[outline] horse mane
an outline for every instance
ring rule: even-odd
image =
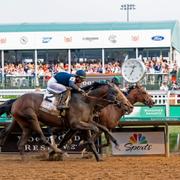
[[[131,91],[132,90],[136,87],[135,85],[131,85],[128,89],[126,93],[129,94]]]
[[[105,85],[108,85],[108,82],[98,82],[96,81],[91,84],[83,87],[82,88],[84,91],[93,90]]]
[[[139,85],[132,85],[128,88],[127,93],[128,95],[131,91],[132,90],[136,88],[141,88],[143,86]]]

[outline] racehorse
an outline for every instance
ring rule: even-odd
[[[119,125],[120,125],[120,119],[125,113],[125,111],[120,108],[118,108],[112,104],[109,104],[109,105],[100,110],[99,116],[94,118],[94,121],[96,121],[100,124],[103,125],[103,128],[106,128],[111,131],[111,130]],[[144,88],[144,87],[137,83],[138,84],[130,86],[128,90],[125,92],[124,92],[127,98],[130,102],[130,103],[134,105],[137,102],[139,102],[151,107],[154,105],[154,102],[152,98]],[[105,133],[105,137],[108,143],[100,145],[99,147],[104,147],[109,146],[110,142],[110,138],[116,145],[117,143],[115,139],[113,139],[113,136],[108,132],[110,131],[104,131]],[[68,136],[66,137],[70,138],[76,133],[71,130],[64,136]],[[62,140],[59,145],[58,147],[61,147],[67,142]],[[98,132],[94,138],[94,142],[96,138],[101,135],[102,132]]]
[[[97,132],[99,130],[95,124],[91,123],[91,121],[93,114],[96,109],[101,109],[110,104],[115,104],[119,106],[129,112],[133,111],[132,110],[132,106],[122,93],[110,83],[108,84],[93,83],[91,86],[90,91],[87,96],[83,96],[83,95],[77,92],[72,92],[71,99],[69,103],[70,107],[67,111],[64,117],[60,119],[56,116],[52,115],[40,110],[40,106],[43,100],[43,95],[41,94],[31,93],[25,94],[19,97],[13,104],[11,110],[14,119],[12,123],[0,133],[1,146],[6,139],[8,135],[16,124],[16,123],[21,127],[22,131],[22,135],[18,144],[18,148],[21,155],[24,155],[24,146],[33,131],[37,133],[44,144],[50,147],[55,152],[62,152],[54,146],[47,141],[41,129],[39,122],[41,122],[46,125],[53,127],[58,127],[62,130],[66,125],[66,128],[69,128],[73,130],[91,130]],[[99,156],[97,154],[94,144],[91,142],[88,144],[95,155],[97,161],[99,160]]]
[[[124,115],[124,112],[119,108],[111,104],[101,110],[98,119],[98,123],[104,126],[109,130],[111,130],[116,127],[121,125],[120,122],[121,117]],[[154,102],[152,98],[144,88],[144,87],[139,84],[137,84],[129,87],[129,89],[125,93],[127,98],[130,102],[133,105],[138,102],[143,103],[143,104],[148,106],[151,107],[154,105]],[[108,142],[100,147],[108,146],[110,144],[109,140],[109,137],[105,132],[105,136]]]

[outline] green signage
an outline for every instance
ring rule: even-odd
[[[162,119],[163,117],[163,120],[166,116],[165,106],[154,106],[151,108],[150,108],[146,106],[135,106],[133,112],[131,114],[127,115],[126,115],[120,120],[123,121],[127,121],[136,120],[141,121],[157,119]]]
[[[12,119],[7,117],[6,114],[3,114],[0,118],[0,123],[2,123],[11,122],[12,120]]]
[[[169,113],[170,117],[179,117],[180,119],[180,106],[170,106],[170,115]]]

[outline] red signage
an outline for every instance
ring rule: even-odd
[[[132,41],[139,41],[139,35],[132,35],[131,38]]]
[[[7,40],[6,38],[1,38],[0,36],[0,44],[4,44],[8,41]]]

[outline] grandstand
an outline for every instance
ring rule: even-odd
[[[121,74],[121,65],[126,55],[130,58],[136,58],[141,55],[145,63],[148,65],[150,61],[156,62],[160,60],[163,64],[163,69],[168,64],[165,72],[149,72],[149,74],[162,74],[162,81],[157,81],[158,76],[154,77],[156,85],[155,88],[152,82],[149,88],[157,89],[166,76],[172,69],[174,64],[178,66],[179,60],[180,44],[178,40],[180,36],[179,23],[176,21],[164,21],[160,22],[139,22],[84,23],[63,23],[15,24],[0,24],[0,41],[1,77],[1,88],[33,88],[39,84],[43,87],[45,87],[47,81],[53,73],[64,70],[73,72],[78,69],[81,68],[86,70],[88,74],[95,75],[104,75]],[[148,76],[145,80],[146,84],[149,84],[149,80],[154,78]]]

